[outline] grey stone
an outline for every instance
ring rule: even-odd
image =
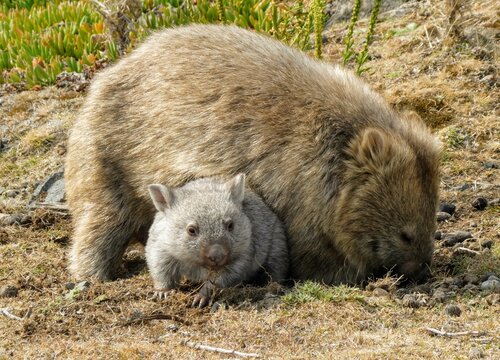
[[[16,197],[19,193],[19,191],[17,190],[7,190],[5,193],[7,197],[12,198]]]
[[[389,297],[390,295],[390,293],[386,290],[382,288],[376,288],[373,290],[373,294],[374,296],[383,297]]]
[[[6,285],[1,288],[0,289],[0,298],[6,297],[4,298],[11,297],[17,297],[18,293],[18,289],[16,286],[12,285]]]
[[[445,306],[445,313],[450,316],[453,317],[458,317],[460,316],[462,311],[459,306],[452,304]]]
[[[42,202],[54,204],[61,203],[64,201],[65,190],[64,185],[64,174],[62,171],[54,174],[49,177],[39,184],[33,193],[30,203],[31,204],[35,202]]]
[[[443,245],[446,246],[452,246],[463,241],[472,237],[472,233],[465,231],[458,231],[453,233],[449,233],[444,236]]]
[[[491,291],[496,291],[500,290],[500,281],[496,279],[492,278],[493,279],[489,279],[481,283],[481,288],[482,290]]]
[[[452,217],[451,216],[449,213],[445,212],[438,212],[436,216],[437,217],[437,221],[440,222],[448,220]]]

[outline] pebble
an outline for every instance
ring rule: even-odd
[[[479,348],[474,347],[470,349],[469,354],[469,358],[472,359],[479,359],[484,357],[484,355],[481,349]]]
[[[18,293],[18,289],[16,286],[12,285],[6,285],[1,288],[0,289],[0,297],[10,298],[11,297],[17,297]]]
[[[452,304],[445,306],[445,313],[450,316],[453,317],[458,317],[460,316],[462,311],[461,310],[459,306]]]
[[[443,244],[445,246],[452,246],[463,241],[472,237],[472,233],[465,231],[456,231],[458,232],[445,234]]]
[[[442,239],[442,235],[441,231],[436,231],[434,235],[434,239],[436,240],[440,240]]]
[[[484,290],[491,291],[495,291],[500,290],[500,280],[495,276],[491,276],[489,279],[481,283],[481,289]]]
[[[21,214],[0,214],[0,225],[7,226],[15,225],[16,224],[20,224],[23,217]]]
[[[15,190],[7,190],[5,193],[7,197],[12,198],[16,197],[19,193],[19,191]]]
[[[451,215],[449,213],[445,212],[438,212],[436,216],[438,222],[442,222],[450,219],[451,217]]]
[[[479,210],[483,210],[488,206],[488,202],[485,198],[481,197],[477,197],[472,203],[472,205],[475,209]]]
[[[374,296],[383,297],[389,297],[390,295],[388,291],[382,288],[376,288],[373,290],[373,294]]]
[[[454,204],[448,203],[441,203],[439,206],[439,212],[445,212],[451,215],[453,215],[456,209],[456,207]]]
[[[435,301],[440,303],[444,303],[447,298],[446,292],[443,289],[439,288],[435,290],[432,296],[432,297]]]
[[[484,163],[484,167],[487,169],[498,169],[500,168],[500,164],[497,163],[492,161],[488,161]]]
[[[415,293],[417,294],[407,294],[403,296],[402,302],[403,306],[414,308],[418,308],[426,305],[428,301],[428,296],[425,294],[421,294]]]
[[[492,272],[487,272],[481,277],[480,281],[483,282],[487,280],[492,276],[496,277],[496,274]]]
[[[486,248],[491,249],[492,245],[493,245],[493,241],[491,240],[485,240],[481,242],[481,246],[482,248]]]

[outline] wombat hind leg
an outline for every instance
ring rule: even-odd
[[[113,280],[116,276],[121,264],[121,260],[124,252],[134,231],[134,224],[126,220],[119,221],[117,214],[109,215],[105,215],[103,211],[89,210],[82,216],[76,219],[72,246],[70,254],[70,269],[74,276],[78,278],[87,278],[91,277],[101,280]]]

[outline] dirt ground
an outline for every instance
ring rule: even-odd
[[[500,136],[498,74],[498,46],[500,5],[494,1],[412,1],[381,15],[370,51],[369,71],[362,76],[400,111],[414,111],[425,120],[443,142],[441,202],[455,205],[456,210],[439,223],[432,278],[425,284],[402,287],[389,277],[356,289],[299,283],[293,288],[280,287],[228,289],[217,294],[214,306],[203,309],[189,308],[195,288],[187,287],[162,302],[153,299],[152,283],[145,267],[141,248],[138,244],[126,254],[126,266],[132,276],[114,282],[75,284],[65,267],[71,227],[69,215],[62,210],[28,209],[26,205],[38,182],[62,168],[68,131],[83,100],[84,94],[54,87],[35,91],[16,92],[5,86],[0,96],[0,359],[20,358],[39,359],[140,359],[144,358],[215,359],[240,358],[243,354],[214,352],[198,347],[205,345],[273,359],[402,359],[452,359],[500,358],[500,290],[494,276],[500,276],[499,203]],[[326,30],[325,61],[339,62],[346,23],[338,23]],[[368,23],[365,18],[355,35],[360,44]],[[459,231],[470,233],[454,243],[449,239]],[[478,206],[478,197],[486,200],[485,207]]]

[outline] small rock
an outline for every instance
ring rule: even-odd
[[[472,233],[465,231],[458,231],[454,233],[449,233],[444,236],[443,246],[452,246],[463,241],[472,237]]]
[[[481,349],[479,348],[474,347],[470,349],[469,354],[469,358],[472,359],[479,359],[484,357],[484,355]]]
[[[467,183],[454,187],[455,190],[460,191],[464,191],[468,189],[472,188],[472,184],[468,184]]]
[[[447,298],[446,293],[443,289],[439,288],[435,290],[432,296],[432,299],[439,303],[444,303]]]
[[[451,215],[449,213],[445,212],[438,212],[436,216],[438,222],[442,222],[450,219],[451,217]]]
[[[454,204],[448,203],[441,203],[439,207],[439,212],[445,212],[451,215],[453,215],[456,209],[456,207]]]
[[[480,210],[484,210],[488,205],[488,200],[482,197],[478,197],[472,203],[472,205],[475,209]]]
[[[450,316],[453,317],[458,317],[460,316],[462,311],[461,310],[459,306],[452,304],[445,306],[445,313]]]
[[[485,240],[483,241],[482,241],[480,245],[481,245],[482,248],[486,248],[491,249],[492,245],[493,245],[493,241],[491,240]]]
[[[0,225],[6,226],[10,226],[18,224],[20,224],[20,223],[22,219],[22,215],[20,214],[11,214],[13,215],[7,214],[0,214]]]
[[[403,296],[402,302],[403,306],[414,308],[418,308],[426,305],[428,301],[428,296],[425,294],[407,294]]]
[[[488,161],[484,163],[484,167],[487,169],[498,169],[500,168],[500,164],[497,163],[493,161]]]
[[[469,284],[475,284],[475,285],[479,284],[480,280],[478,276],[474,274],[465,274],[464,279],[465,282]]]
[[[373,290],[373,294],[374,296],[383,297],[389,297],[390,295],[390,294],[387,290],[380,288],[376,288]]]
[[[71,282],[67,282],[69,283],[65,283],[64,286],[66,290],[71,290],[75,288],[75,283]]]
[[[495,291],[500,290],[500,281],[494,278],[490,277],[491,278],[481,283],[481,288],[482,290],[491,291]]]
[[[12,198],[16,197],[19,193],[19,191],[15,190],[7,190],[5,193],[7,197]]]
[[[442,235],[441,231],[436,231],[434,235],[434,239],[437,240],[441,240],[442,236]]]
[[[167,332],[168,331],[173,332],[177,332],[179,330],[178,326],[174,324],[171,324],[166,327]]]
[[[16,297],[18,294],[18,289],[16,286],[12,285],[6,285],[1,288],[0,289],[0,297],[7,297],[5,298]]]
[[[210,313],[215,313],[219,311],[220,310],[225,310],[226,308],[226,307],[225,303],[216,301],[216,302],[213,303],[210,309]]]
[[[482,275],[480,281],[483,282],[489,279],[491,275],[492,276],[496,276],[496,274],[492,272],[486,272],[486,273]]]

